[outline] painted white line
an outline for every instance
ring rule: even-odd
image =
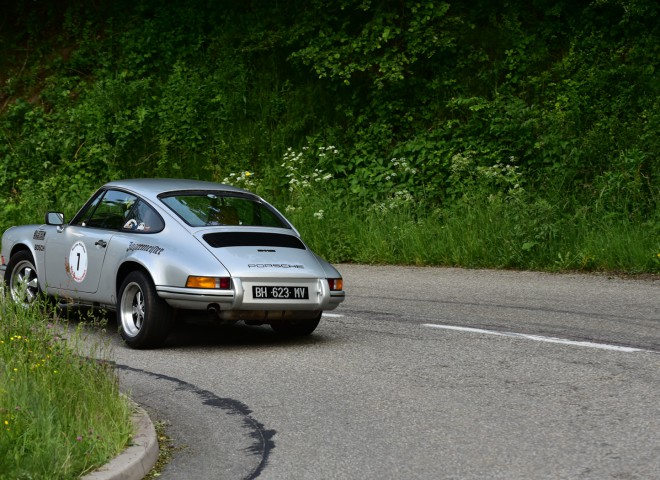
[[[520,338],[537,341],[592,348],[630,353],[640,352],[657,353],[653,351],[629,347],[583,341],[576,341],[552,337],[548,337],[537,335],[533,335],[510,332],[502,332],[473,328],[447,325],[429,324],[423,324],[423,326],[433,328],[477,333],[514,338]]]
[[[345,316],[341,314],[339,314],[323,313],[322,316],[325,317],[332,317],[336,318],[343,317]]]

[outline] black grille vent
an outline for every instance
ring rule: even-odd
[[[304,249],[306,248],[302,241],[297,237],[290,235],[273,233],[251,232],[221,232],[217,233],[211,233],[203,235],[203,239],[212,247],[217,248],[243,246],[266,247],[278,247]]]

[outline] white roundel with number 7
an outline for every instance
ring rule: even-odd
[[[85,246],[83,242],[78,241],[71,248],[69,256],[69,269],[71,276],[76,282],[80,283],[84,280],[87,273],[88,259]]]

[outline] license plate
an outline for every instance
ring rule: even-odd
[[[291,300],[304,300],[309,299],[308,287],[273,286],[252,286],[253,299]]]

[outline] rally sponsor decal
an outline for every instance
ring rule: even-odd
[[[160,255],[165,249],[157,246],[146,244],[131,242],[130,243],[126,251],[128,252],[133,251],[144,251],[151,254]]]
[[[36,230],[33,235],[33,239],[42,241],[44,240],[46,235],[46,231],[42,230]]]

